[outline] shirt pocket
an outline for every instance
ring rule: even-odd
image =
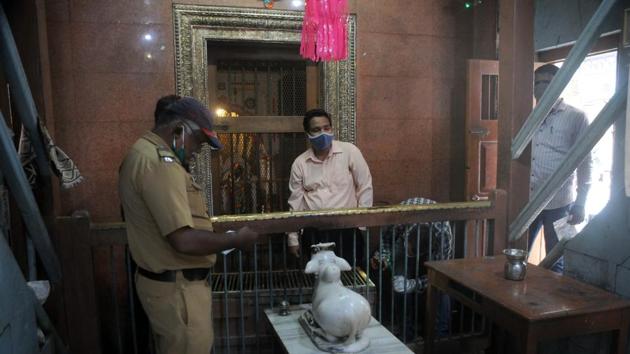
[[[352,174],[348,166],[341,168],[336,168],[332,171],[331,176],[332,179],[331,184],[335,190],[346,190],[350,188],[354,183]]]
[[[203,189],[200,185],[193,181],[191,177],[189,182],[187,186],[187,192],[189,205],[192,217],[208,218],[208,213],[206,200],[205,195]]]
[[[307,170],[303,177],[303,187],[306,192],[313,192],[318,190],[323,187],[323,179],[322,172],[323,166],[316,166],[319,168],[314,168]]]
[[[571,147],[575,138],[572,130],[570,126],[566,124],[558,123],[560,124],[553,124],[550,128],[551,135],[549,143],[554,147],[557,152],[566,153]]]

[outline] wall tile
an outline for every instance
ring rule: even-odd
[[[453,78],[455,74],[456,52],[457,47],[455,41],[446,37],[435,37],[432,43],[432,59],[433,77],[449,78],[449,79]]]
[[[56,72],[55,75],[51,75],[51,84],[53,100],[52,99],[54,121],[55,120],[56,129],[62,125],[66,125],[66,118],[76,116],[75,94],[74,75],[70,72]]]
[[[465,95],[461,97],[455,95],[455,90],[452,83],[448,80],[442,79],[434,79],[432,83],[433,87],[432,92],[432,98],[434,103],[432,113],[432,117],[441,117],[450,116],[453,111],[453,105],[465,103]]]
[[[450,120],[452,117],[446,116],[444,117],[438,117],[431,120],[431,126],[432,128],[430,137],[432,150],[431,158],[434,160],[449,159],[451,158],[451,148],[454,143],[451,137],[451,124]]]
[[[372,171],[375,197],[374,201],[386,201],[394,204],[411,197],[419,196],[431,198],[431,170],[432,166],[430,160],[425,160],[413,159],[396,161],[390,160],[379,160],[373,164],[379,168]]]
[[[444,0],[440,1],[432,1],[431,4],[432,7],[430,11],[432,15],[432,33],[442,36],[453,37],[472,37],[473,33],[470,29],[472,28],[473,16],[473,11],[470,9],[466,9],[463,5],[464,1],[452,0]]]
[[[72,54],[72,38],[71,24],[64,22],[50,22],[47,24],[48,40],[48,52],[51,71],[51,77],[61,72],[69,72],[73,69]]]
[[[62,215],[71,215],[74,211],[83,209],[89,212],[92,220],[98,222],[110,222],[120,220],[120,202],[117,191],[117,183],[118,175],[117,170],[97,171],[96,170],[82,170],[85,180],[75,188],[61,192],[61,197],[69,202],[62,205]]]
[[[418,119],[430,117],[432,109],[432,100],[431,91],[432,81],[428,79],[402,78],[394,77],[380,77],[364,76],[360,78],[358,92],[357,108],[358,116],[363,117],[375,116],[390,119]]]
[[[357,9],[357,24],[359,32],[393,33],[422,34],[432,34],[433,32],[431,0],[403,0],[393,1],[371,0],[361,0]]]
[[[69,121],[152,121],[155,104],[158,98],[165,95],[174,93],[174,79],[171,75],[163,74],[127,74],[107,73],[103,74],[93,73],[77,73],[75,82],[76,86],[76,116],[65,118]]]
[[[72,42],[74,47],[73,54],[74,70],[82,72],[141,73],[172,73],[174,63],[172,27],[164,25],[107,24],[91,23],[72,23]]]
[[[80,171],[84,168],[88,168],[84,164],[85,159],[86,145],[87,141],[81,128],[77,129],[74,124],[69,124],[64,120],[62,124],[59,120],[56,120],[54,140],[55,144],[65,152],[77,165]]]
[[[155,23],[167,24],[172,21],[172,5],[170,1],[156,0],[136,0],[132,1],[124,0],[110,0],[104,1],[82,0],[73,0],[71,5],[72,21],[77,22],[125,24],[157,24]]]
[[[432,172],[431,185],[431,190],[432,198],[437,201],[441,202],[445,202],[452,201],[450,193],[451,187],[450,183],[451,167],[451,160],[445,159],[432,160],[431,164],[433,168]]]
[[[70,6],[67,0],[50,0],[45,2],[46,18],[47,22],[68,22],[70,19]]]
[[[433,58],[432,51],[432,37],[417,35],[372,33],[371,34],[363,36],[363,40],[357,44],[357,61],[358,75],[381,76],[418,77],[432,77],[432,62]]]
[[[364,128],[360,133],[361,141],[364,141],[363,153],[377,156],[379,160],[388,160],[431,159],[432,154],[431,135],[432,137],[431,120],[372,120],[365,123]]]

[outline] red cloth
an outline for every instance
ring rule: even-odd
[[[305,12],[302,31],[302,35],[300,53],[303,57],[315,61],[333,61],[343,60],[347,58],[347,25],[348,19],[347,4],[347,0],[308,0],[305,5]]]

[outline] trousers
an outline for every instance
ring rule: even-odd
[[[530,249],[535,240],[535,239],[541,228],[544,228],[545,246],[546,253],[549,253],[554,246],[558,243],[558,238],[553,223],[558,220],[568,215],[571,205],[568,205],[560,208],[543,210],[532,223],[529,228],[528,249]],[[562,257],[552,266],[551,270],[562,274],[564,267],[563,258]]]
[[[213,344],[214,336],[211,311],[212,307],[211,290],[207,280],[187,280],[179,270],[174,281],[170,282],[153,280],[136,273],[135,277],[137,293],[143,308],[149,318],[156,354],[208,354]]]

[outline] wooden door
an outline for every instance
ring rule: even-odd
[[[472,60],[468,60],[467,84],[467,104],[465,129],[466,127],[466,152],[467,156],[466,167],[466,199],[471,200],[483,200],[488,199],[490,194],[496,187],[498,140],[498,82],[499,65],[498,61],[486,60]]]
[[[498,101],[499,89],[498,84],[499,62],[492,60],[480,60],[468,59],[467,82],[466,131],[466,200],[487,200],[492,192],[496,187],[498,144]],[[467,239],[466,256],[471,257],[483,256],[487,246],[486,238],[487,227],[484,223],[480,225],[467,225]],[[532,252],[540,252],[542,237],[538,236],[536,241],[532,246]],[[545,63],[534,63],[535,69]],[[494,250],[495,253],[501,250]]]

